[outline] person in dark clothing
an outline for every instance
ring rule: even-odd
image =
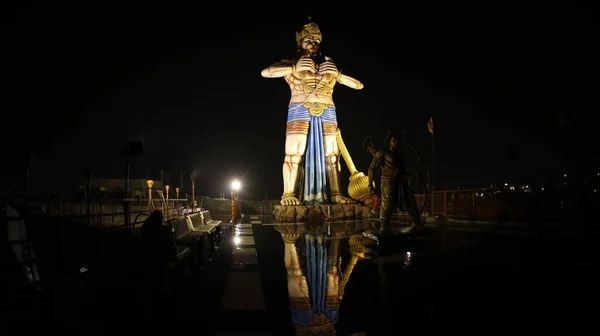
[[[146,289],[147,299],[152,307],[160,306],[166,298],[168,291],[167,282],[170,256],[172,256],[173,246],[172,230],[167,226],[163,225],[163,213],[155,209],[144,223],[141,230],[142,242],[142,251],[144,282]],[[156,311],[156,309],[151,309],[151,311]]]

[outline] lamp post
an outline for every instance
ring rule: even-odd
[[[152,194],[152,187],[154,183],[154,181],[152,180],[147,180],[146,185],[147,183],[148,189],[148,205],[149,209],[153,209]]]
[[[165,186],[166,192],[166,216],[168,220],[169,208],[169,194],[170,186],[168,185]]]
[[[180,188],[178,187],[176,187],[176,201],[177,199],[176,204],[177,212],[178,212],[180,216],[181,214],[180,215],[179,203],[179,194]]]
[[[191,178],[192,194],[192,208],[191,212],[193,213],[194,212],[196,208],[195,195],[195,178],[196,180],[195,174],[191,174]]]
[[[238,208],[236,198],[236,192],[240,190],[241,188],[241,184],[238,180],[234,180],[231,184],[231,223],[233,223],[238,215]]]

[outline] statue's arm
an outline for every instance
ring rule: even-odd
[[[378,151],[372,161],[369,167],[368,172],[369,186],[372,186],[373,184],[375,169],[380,166],[382,161],[384,157],[384,153],[382,151]]]
[[[366,148],[374,158],[378,151],[378,150],[376,146],[373,143],[371,139],[371,136],[365,136],[364,140],[363,141],[363,148]]]
[[[376,146],[373,144],[371,144],[367,149],[373,156],[374,157],[375,157],[378,151]]]
[[[293,73],[295,66],[293,62],[286,60],[281,60],[283,61],[277,62],[266,68],[262,70],[261,75],[266,78],[278,78],[287,76]]]
[[[354,78],[344,74],[340,71],[339,70],[339,74],[337,78],[337,82],[341,84],[357,90],[363,89],[364,85],[361,81],[360,81]]]

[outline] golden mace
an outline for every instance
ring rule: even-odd
[[[368,176],[366,176],[361,172],[357,171],[355,166],[346,147],[342,138],[340,129],[338,127],[336,134],[336,139],[338,147],[346,163],[351,174],[349,180],[348,193],[353,199],[367,203],[367,204],[371,202],[370,192],[368,187],[369,183],[368,180]]]

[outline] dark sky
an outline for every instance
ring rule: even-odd
[[[480,186],[511,177],[508,146],[514,145],[520,155],[517,172],[521,178],[534,181],[546,173],[572,172],[597,164],[596,117],[598,110],[598,79],[597,25],[592,24],[592,10],[574,4],[527,6],[525,2],[448,5],[430,2],[411,5],[356,7],[326,9],[284,5],[235,5],[229,2],[212,6],[179,7],[167,5],[136,7],[100,2],[83,6],[50,4],[7,9],[4,29],[5,78],[11,89],[3,115],[5,129],[3,142],[11,152],[10,159],[29,153],[32,157],[31,180],[36,187],[61,189],[84,176],[86,170],[103,177],[121,177],[125,171],[118,152],[130,140],[143,140],[146,153],[132,161],[132,176],[157,178],[161,167],[176,182],[180,173],[197,172],[200,193],[217,196],[235,176],[243,180],[247,197],[280,196],[282,186],[281,171],[289,90],[283,79],[263,79],[259,72],[273,62],[294,54],[296,32],[312,17],[324,35],[322,49],[344,72],[363,81],[365,88],[358,92],[338,84],[334,93],[340,130],[359,170],[366,172],[370,156],[361,147],[363,136],[369,134],[380,144],[389,125],[408,130],[426,165],[431,163],[431,138],[425,126],[430,115],[435,120],[436,186]]]

